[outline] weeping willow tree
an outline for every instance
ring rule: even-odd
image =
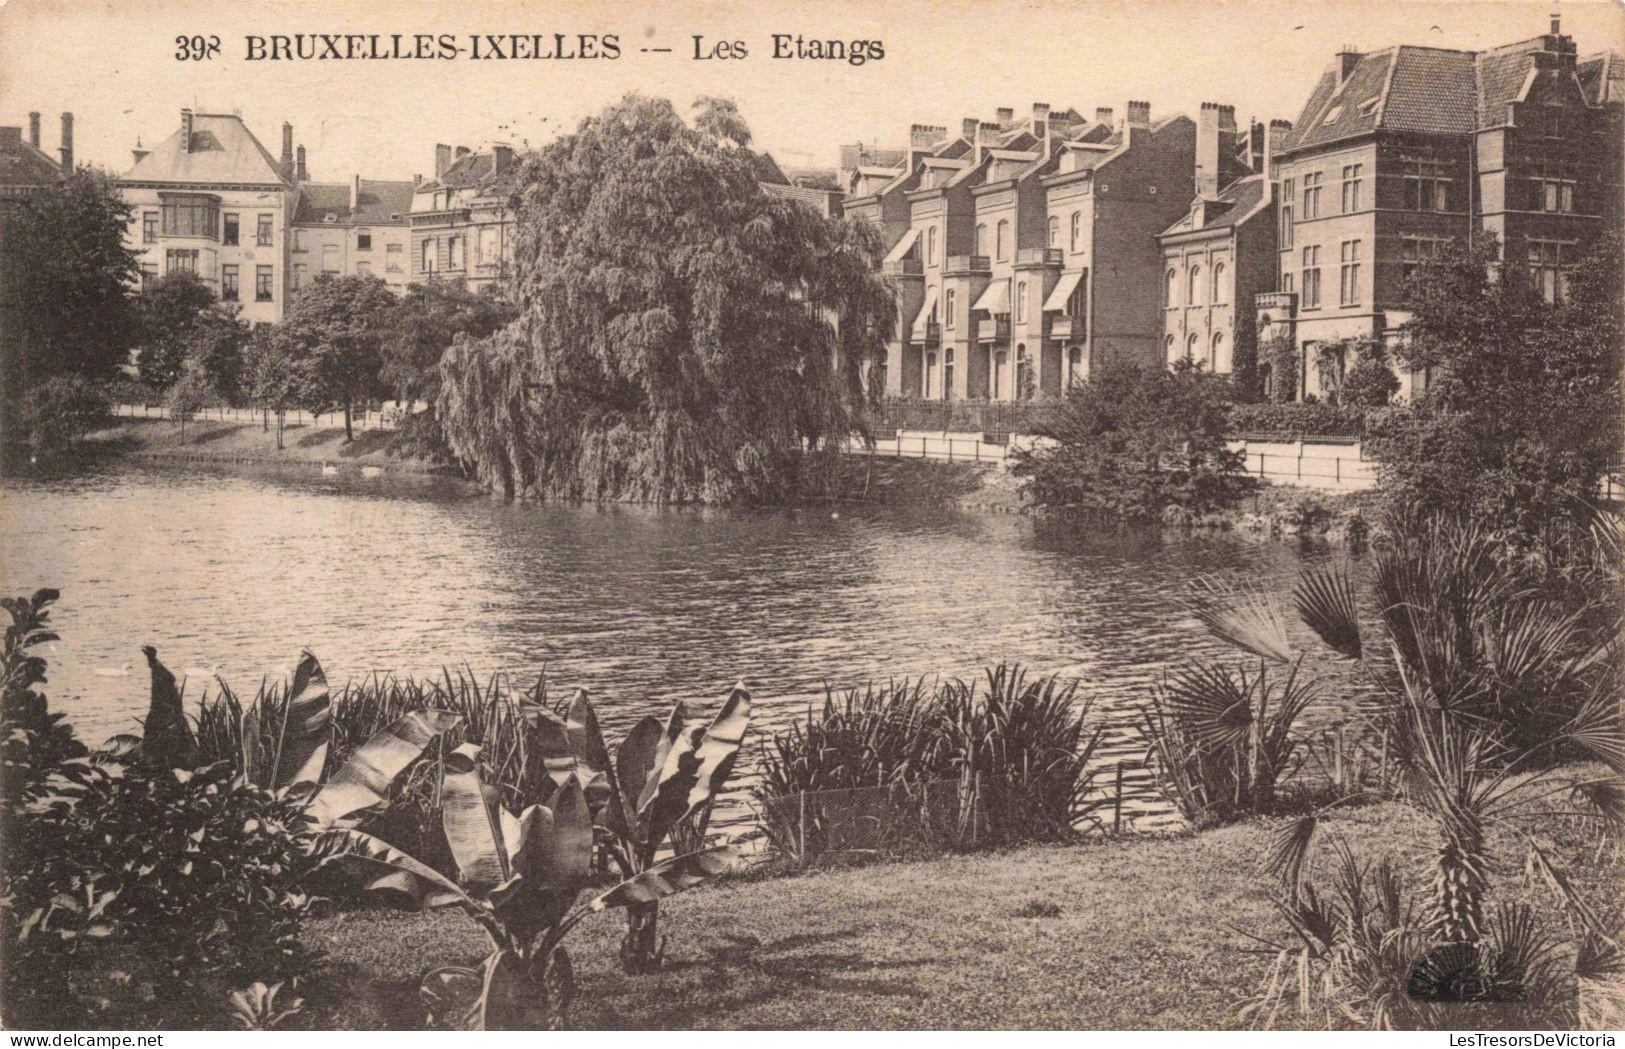
[[[460,342],[444,355],[439,409],[449,446],[484,482],[515,492],[575,499],[721,503],[785,498],[805,475],[803,456],[827,463],[847,436],[860,432],[868,365],[880,355],[896,313],[891,287],[876,271],[884,244],[866,221],[831,219],[761,189],[763,158],[749,150],[750,134],[731,102],[702,98],[690,127],[667,101],[630,96],[526,160],[515,193],[518,214],[512,295],[519,307],[518,320],[486,340]]]

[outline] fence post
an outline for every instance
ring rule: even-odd
[[[1334,459],[1334,476],[1336,481],[1340,483],[1340,470],[1341,456],[1336,456]]]
[[[1265,463],[1266,453],[1259,452],[1259,475],[1261,479],[1265,476]]]
[[[807,864],[806,841],[806,792],[802,791],[799,796],[799,818],[798,822],[800,841],[800,850],[799,863],[803,866]]]
[[[1122,803],[1123,779],[1123,762],[1119,760],[1116,766],[1114,797],[1114,807],[1113,828],[1114,834],[1120,832]]]

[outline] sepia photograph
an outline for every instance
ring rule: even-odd
[[[632,0],[0,0],[0,1007],[6,1045],[146,1049],[333,1031],[1087,1031],[1120,1045],[1152,1032],[1449,1032],[1450,1046],[1613,1046],[1625,1020],[1625,12],[1621,0]]]

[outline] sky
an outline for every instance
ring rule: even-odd
[[[202,112],[238,112],[274,155],[286,120],[307,149],[312,178],[329,181],[432,174],[435,142],[476,147],[493,140],[537,147],[574,128],[580,119],[630,92],[671,98],[682,111],[703,94],[734,98],[757,140],[786,166],[833,166],[842,143],[903,145],[914,122],[958,127],[963,117],[990,119],[998,106],[1029,114],[1034,101],[1087,114],[1108,105],[1121,117],[1127,99],[1148,100],[1155,120],[1211,101],[1235,105],[1238,120],[1293,118],[1332,55],[1345,46],[1373,50],[1399,43],[1476,50],[1539,35],[1555,9],[1583,54],[1625,47],[1625,9],[1619,0],[1512,3],[1480,2],[1119,2],[1107,0],[900,0],[585,4],[448,0],[359,0],[265,3],[252,0],[0,0],[0,123],[26,126],[29,110],[43,113],[43,147],[55,156],[61,111],[74,112],[76,158],[123,173],[138,139],[149,145],[175,132],[183,106]],[[464,47],[472,34],[615,34],[622,54],[618,60],[528,61],[246,61],[249,35],[453,33]],[[882,40],[885,58],[863,64],[770,58],[775,32],[822,40]],[[219,36],[220,53],[203,61],[177,60],[177,36]],[[750,54],[741,60],[693,59],[696,34],[708,52],[717,41],[741,41]]]

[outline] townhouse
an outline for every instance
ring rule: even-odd
[[[1259,342],[1281,339],[1293,346],[1295,375],[1272,377],[1300,397],[1334,395],[1349,365],[1349,340],[1394,340],[1407,317],[1404,290],[1407,280],[1450,242],[1484,230],[1499,236],[1506,273],[1528,280],[1549,301],[1562,296],[1568,270],[1605,228],[1619,224],[1622,89],[1625,79],[1619,56],[1610,52],[1582,59],[1555,16],[1546,34],[1491,50],[1473,52],[1401,45],[1368,54],[1345,48],[1321,77],[1280,150],[1277,289],[1254,299]],[[1400,374],[1401,397],[1424,391],[1429,375]]]
[[[410,215],[415,186],[414,182],[365,180],[354,174],[349,183],[298,182],[290,237],[289,290],[294,294],[318,273],[379,277],[397,294],[404,294],[410,279],[411,228]],[[297,166],[303,168],[302,146]]]
[[[479,151],[442,144],[435,145],[435,175],[414,186],[410,214],[409,280],[415,282],[436,279],[460,281],[473,291],[502,281],[512,258],[515,216],[510,199],[518,166],[512,147],[498,143]]]
[[[1162,249],[1163,353],[1169,365],[1186,360],[1211,372],[1252,382],[1257,363],[1252,310],[1256,294],[1274,290],[1277,265],[1276,185],[1270,170],[1273,157],[1292,125],[1287,121],[1253,122],[1245,133],[1238,130],[1232,106],[1203,102],[1197,124],[1195,172],[1196,190],[1188,211],[1157,237]]]

